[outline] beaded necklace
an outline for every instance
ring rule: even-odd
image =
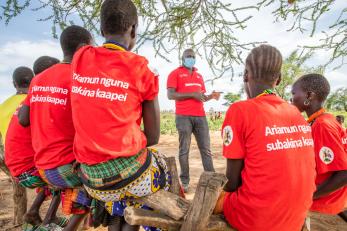
[[[322,108],[310,116],[307,120],[307,122],[311,125],[312,125],[316,118],[317,118],[321,115],[325,113],[327,111],[323,108]]]
[[[265,90],[260,94],[255,97],[257,98],[262,96],[271,95],[275,95],[275,94],[274,90],[270,89],[267,89]]]
[[[105,48],[115,50],[125,51],[127,50],[125,46],[115,41],[111,40],[107,41],[103,44],[104,49]]]

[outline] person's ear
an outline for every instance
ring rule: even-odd
[[[138,25],[134,24],[131,29],[131,33],[130,34],[132,39],[135,39],[136,37],[136,32],[137,26]]]
[[[275,86],[277,86],[281,83],[282,77],[281,78],[281,73],[280,73],[278,78],[275,84]]]
[[[309,90],[306,94],[306,99],[310,101],[312,101],[316,96],[316,94],[314,92],[310,91]]]
[[[247,83],[249,81],[248,77],[249,79],[248,75],[248,71],[246,68],[244,72],[243,79],[244,83]]]

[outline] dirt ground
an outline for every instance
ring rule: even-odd
[[[12,220],[13,209],[12,196],[12,187],[6,175],[0,172],[0,230],[16,231],[22,229],[18,228],[14,228],[11,222]],[[189,191],[186,195],[187,199],[192,199],[200,176],[203,170],[200,155],[194,138],[192,138],[192,143],[190,153],[190,170],[191,182]],[[223,173],[225,172],[225,160],[222,156],[221,149],[222,151],[222,140],[220,136],[220,132],[211,132],[211,147],[213,155],[214,166],[216,171]],[[167,156],[177,156],[178,148],[178,137],[174,135],[162,135],[159,144],[155,147]],[[333,224],[324,222],[324,226],[321,221],[318,229],[314,223],[311,227],[313,231],[330,231],[334,230],[339,231],[347,231],[347,224],[339,221],[338,217]],[[28,190],[28,194],[29,206],[35,195],[34,190]],[[89,228],[88,231],[103,231],[108,229],[100,228],[95,229]],[[45,202],[42,211],[42,217],[47,207],[49,202]],[[178,159],[176,157],[177,165],[179,169]],[[336,226],[337,222],[341,225]]]

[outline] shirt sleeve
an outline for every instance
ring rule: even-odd
[[[169,75],[167,81],[167,88],[172,88],[177,89],[177,73],[176,71],[172,71]]]
[[[319,174],[335,171],[347,170],[347,154],[342,143],[342,139],[341,135],[337,129],[331,128],[324,124],[319,124],[321,125],[316,126],[313,132],[314,138],[314,143],[315,147],[317,172]]]
[[[148,100],[152,100],[158,95],[159,89],[159,82],[158,78],[159,74],[158,73],[154,68],[150,68],[147,63],[141,68],[144,70],[143,75],[142,82],[141,80],[141,85],[139,86],[139,90],[143,101]]]
[[[223,157],[230,159],[244,159],[246,155],[245,148],[245,122],[242,110],[241,111],[237,104],[232,104],[228,110],[222,127],[223,147]]]

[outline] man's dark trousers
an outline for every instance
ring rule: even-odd
[[[192,116],[176,115],[176,127],[178,131],[179,137],[179,161],[181,170],[180,177],[183,186],[188,186],[190,181],[189,172],[189,152],[191,141],[191,134],[193,133],[195,137],[200,153],[202,159],[203,167],[205,171],[214,171],[213,163],[212,158],[210,147],[210,138],[208,125],[207,121],[206,116]]]

